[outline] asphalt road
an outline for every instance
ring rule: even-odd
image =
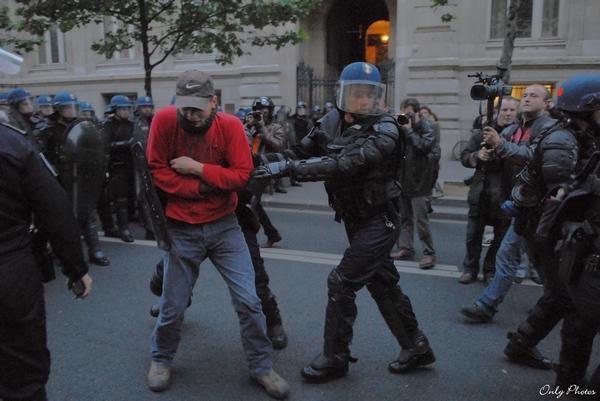
[[[433,366],[402,377],[388,373],[387,364],[396,357],[399,349],[366,290],[358,294],[358,313],[352,351],[359,361],[351,366],[348,377],[320,385],[303,383],[298,371],[321,350],[326,291],[326,277],[345,247],[345,234],[342,226],[333,222],[331,214],[270,210],[273,221],[285,237],[278,247],[264,252],[272,287],[278,299],[290,343],[285,350],[273,352],[275,367],[292,385],[291,401],[382,401],[552,400],[557,396],[539,396],[540,388],[555,381],[553,372],[534,370],[509,363],[503,356],[507,330],[513,330],[541,294],[540,286],[515,285],[493,323],[485,325],[466,324],[458,312],[460,306],[470,303],[483,289],[482,284],[460,285],[456,279],[464,247],[465,226],[457,223],[433,222],[433,229],[440,267],[424,274],[409,263],[400,264],[402,288],[411,298],[422,329],[429,337],[437,358]],[[153,322],[147,311],[156,298],[148,291],[148,282],[161,251],[143,240],[129,245],[114,240],[102,243],[112,262],[109,268],[91,267],[95,290],[88,300],[75,300],[65,289],[64,280],[58,279],[46,286],[49,345],[52,355],[52,369],[48,389],[50,401],[238,401],[263,401],[269,399],[249,378],[242,352],[237,319],[223,281],[209,262],[203,264],[191,306],[186,316],[171,389],[158,395],[146,389],[145,380],[150,361],[149,343]],[[540,350],[554,359],[558,358],[559,337],[557,328],[539,346]],[[594,368],[600,361],[600,357],[596,351],[591,361]]]

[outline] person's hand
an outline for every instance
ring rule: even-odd
[[[483,147],[478,151],[477,156],[477,158],[485,162],[489,161],[491,159],[491,155],[493,151],[492,149],[487,149],[484,147]]]
[[[87,297],[91,293],[92,289],[92,278],[87,273],[76,281],[68,281],[68,287],[76,296],[76,298],[82,299]]]
[[[269,163],[260,166],[254,169],[251,174],[251,177],[255,179],[264,179],[277,178],[282,177],[288,175],[291,166],[289,162],[285,160]]]
[[[186,156],[181,156],[170,161],[170,165],[177,173],[185,175],[201,175],[203,167],[202,163],[198,162],[191,158]]]
[[[489,126],[487,126],[483,128],[483,140],[486,144],[490,145],[495,148],[496,147],[500,144],[501,140],[501,139],[497,131],[493,128]]]

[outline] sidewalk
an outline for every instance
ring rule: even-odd
[[[431,215],[431,219],[439,219],[465,221],[468,209],[466,198],[468,188],[464,186],[463,179],[471,174],[473,170],[465,168],[457,161],[444,161],[440,170],[439,180],[445,190],[445,197],[433,200],[432,205],[434,211]],[[262,204],[266,207],[302,210],[323,211],[331,211],[327,200],[327,196],[322,182],[304,182],[301,187],[286,187],[287,194],[274,193],[273,195],[264,194],[262,198]]]

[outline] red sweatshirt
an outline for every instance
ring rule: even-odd
[[[147,152],[148,163],[156,185],[167,194],[166,217],[192,224],[198,224],[214,221],[234,212],[237,204],[236,190],[242,189],[246,186],[253,164],[247,140],[241,122],[234,116],[218,112],[209,130],[202,136],[185,132],[178,124],[176,106],[169,106],[157,111],[152,121],[148,139]],[[187,156],[204,164],[202,178],[195,175],[181,175],[170,167],[170,161],[181,156]]]

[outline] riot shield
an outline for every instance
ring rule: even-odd
[[[105,178],[106,161],[105,150],[105,145],[101,129],[98,125],[90,121],[81,121],[69,126],[63,149],[63,160],[70,161],[67,171],[61,172],[61,182],[71,197],[75,215],[79,221],[85,221],[96,209],[102,190]]]
[[[170,251],[171,241],[167,228],[166,219],[163,210],[163,206],[157,190],[154,185],[151,173],[148,167],[143,146],[141,142],[136,142],[132,147],[133,161],[137,179],[140,185],[140,192],[139,194],[141,207],[145,210],[141,211],[143,215],[149,216],[150,223],[156,239],[158,247],[166,251]]]

